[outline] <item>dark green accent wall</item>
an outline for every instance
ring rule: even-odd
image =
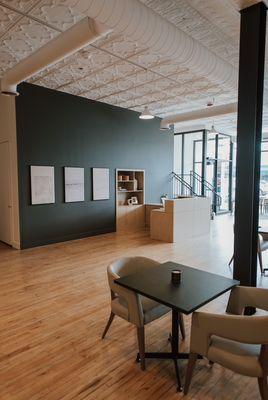
[[[138,113],[117,107],[29,84],[24,83],[19,86],[20,95],[16,101],[18,151],[21,243],[24,248],[115,231],[115,168],[146,169],[146,202],[159,202],[162,192],[171,195],[172,187],[170,176],[173,166],[173,134],[159,131],[160,120],[141,121],[138,117]],[[55,204],[30,205],[30,165],[48,165],[55,166]],[[85,201],[77,203],[64,203],[64,187],[63,166],[85,167]],[[110,200],[92,201],[91,167],[106,167],[110,169]]]

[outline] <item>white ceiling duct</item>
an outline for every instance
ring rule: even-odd
[[[160,126],[160,130],[168,130],[172,124],[188,121],[198,120],[204,118],[214,117],[222,115],[231,114],[237,112],[237,103],[227,104],[218,106],[214,106],[188,112],[175,115],[162,119]]]
[[[1,93],[5,95],[18,95],[17,89],[17,85],[21,82],[29,78],[35,74],[61,60],[100,38],[111,31],[104,24],[97,22],[90,18],[86,17],[66,31],[58,35],[58,36],[36,51],[31,55],[18,63],[15,67],[6,72],[1,80]]]
[[[238,72],[232,65],[216,56],[214,53],[166,20],[158,14],[137,0],[76,0],[72,6],[77,12],[86,14],[111,28],[115,31],[124,35],[132,40],[137,42],[162,56],[176,61],[180,66],[188,68],[193,72],[200,76],[205,76],[213,83],[224,86],[228,89],[236,89],[238,80]]]

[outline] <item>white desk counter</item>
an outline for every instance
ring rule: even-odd
[[[168,242],[178,242],[210,233],[210,224],[211,202],[209,198],[201,197],[189,197],[187,198],[182,198],[165,201],[165,208],[151,210],[150,219],[150,234],[151,238]]]

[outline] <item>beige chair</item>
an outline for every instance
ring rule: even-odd
[[[262,252],[268,250],[268,245],[267,234],[263,233],[260,233],[258,236],[258,252],[259,262],[262,276],[264,273],[264,271],[262,257]]]
[[[127,289],[113,282],[114,280],[127,275],[135,273],[146,268],[153,268],[159,265],[159,263],[151,259],[143,257],[131,257],[127,258],[123,258],[109,265],[107,271],[109,284],[111,292],[111,311],[109,319],[102,335],[103,340],[115,316],[116,315],[135,325],[136,325],[140,358],[141,364],[141,369],[145,370],[145,351],[144,328],[145,325],[164,315],[170,311],[171,309],[146,297],[137,294],[133,291]],[[182,314],[180,317],[180,327],[183,339],[185,337],[184,324]]]
[[[257,253],[258,251],[258,256],[261,273],[263,275],[264,273],[262,257],[262,252],[268,250],[268,239],[266,234],[266,238],[263,233],[259,233],[258,236],[258,248]],[[234,254],[233,254],[228,264],[230,266],[234,258]]]
[[[268,290],[266,289],[247,287],[236,287],[231,293],[226,311],[230,314],[221,315],[199,312],[193,313],[192,322],[190,348],[190,354],[185,381],[184,394],[188,393],[193,371],[198,354],[208,358],[212,364],[215,362],[237,373],[252,377],[257,377],[262,400],[268,400],[267,378],[268,372],[268,316],[248,316],[242,315],[246,306],[251,306],[268,311]]]

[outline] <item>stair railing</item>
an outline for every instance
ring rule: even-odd
[[[185,180],[183,176],[178,174],[174,172],[172,172],[173,184],[173,197],[175,198],[179,196],[185,195],[186,196],[198,196],[198,195],[193,188],[193,187],[190,183]],[[190,175],[186,175],[189,176],[190,178]]]
[[[212,200],[215,205],[219,207],[222,203],[222,199],[220,195],[218,194],[216,189],[211,183],[206,180],[200,175],[194,171],[190,171],[192,185],[194,189],[197,187],[197,193],[202,196],[202,192],[207,197],[212,197]]]

